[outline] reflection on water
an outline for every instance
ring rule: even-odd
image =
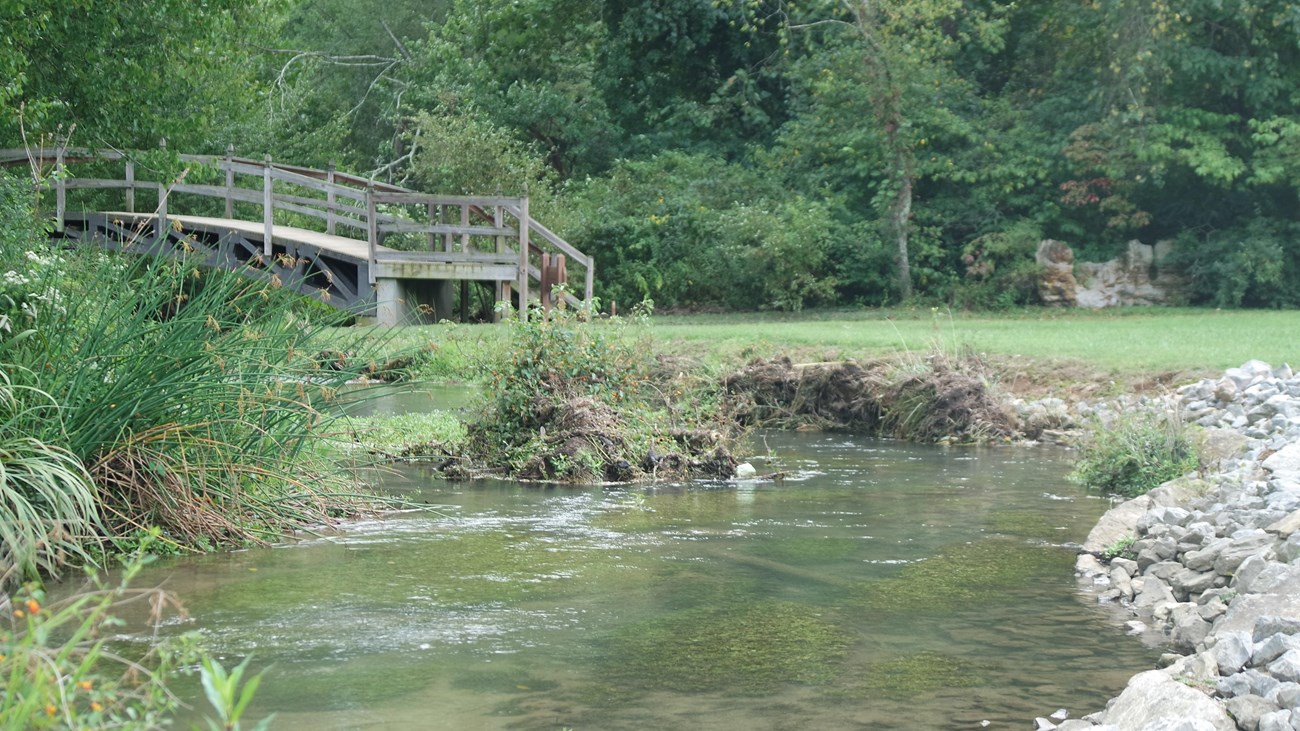
[[[1096,710],[1154,657],[1075,595],[1071,551],[1058,545],[1080,539],[1106,506],[1061,479],[1066,467],[1059,453],[1037,448],[964,449],[919,447],[839,435],[769,434],[766,441],[789,477],[781,482],[669,485],[621,490],[542,489],[497,482],[443,483],[413,468],[393,477],[391,488],[449,508],[438,514],[414,514],[352,526],[347,532],[283,547],[174,561],[151,569],[145,581],[162,581],[181,596],[211,647],[232,663],[252,652],[256,667],[270,667],[257,698],[257,713],[275,711],[277,729],[931,729],[1024,727],[1033,717],[1064,707],[1079,715]]]
[[[395,384],[367,384],[348,387],[341,392],[339,401],[345,413],[353,417],[387,416],[411,413],[425,413],[437,410],[448,411],[460,411],[471,405],[477,397],[477,391],[460,385],[447,385],[420,383],[399,383]]]

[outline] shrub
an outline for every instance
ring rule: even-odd
[[[1294,283],[1300,275],[1300,260],[1295,253],[1293,243],[1300,232],[1300,225],[1261,217],[1254,219],[1244,226],[1222,230],[1203,235],[1188,231],[1178,237],[1173,263],[1183,269],[1188,276],[1191,299],[1195,302],[1211,304],[1218,307],[1293,307],[1300,303],[1300,293],[1295,290]]]
[[[727,450],[729,430],[710,418],[717,413],[703,395],[687,406],[679,403],[685,386],[677,379],[663,381],[654,374],[656,363],[645,332],[638,323],[625,320],[581,322],[566,310],[557,310],[549,321],[515,322],[511,347],[501,363],[490,369],[488,391],[491,395],[482,419],[470,426],[468,448],[474,461],[524,479],[585,483],[686,475],[730,477],[736,463]]]
[[[10,598],[0,596],[0,604],[13,623],[0,632],[0,729],[68,729],[79,731],[106,729],[146,730],[166,727],[178,701],[168,686],[177,674],[199,660],[204,687],[222,726],[209,719],[209,728],[239,729],[239,716],[256,691],[258,678],[243,679],[242,674],[247,662],[229,673],[196,647],[197,634],[187,634],[152,645],[144,655],[125,658],[115,653],[105,640],[121,631],[115,614],[126,603],[151,607],[151,623],[160,622],[165,608],[180,611],[173,597],[159,589],[140,591],[129,586],[150,558],[143,552],[159,539],[157,530],[146,535],[139,552],[124,564],[120,580],[113,586],[93,577],[93,588],[49,603],[44,592],[32,585]]]
[[[666,153],[648,160],[620,162],[608,177],[573,186],[564,198],[561,232],[574,245],[596,257],[602,299],[626,303],[651,298],[661,307],[718,307],[749,310],[766,309],[794,310],[830,302],[836,293],[830,249],[845,236],[824,203],[790,193],[759,172],[706,155]]]
[[[1098,420],[1079,445],[1080,454],[1071,477],[1089,487],[1130,498],[1141,495],[1169,480],[1176,478],[1196,469],[1198,460],[1193,442],[1176,413],[1157,409],[1143,409],[1116,416],[1108,424]]]
[[[1037,289],[1040,273],[1035,256],[1037,248],[1043,237],[1040,227],[1031,221],[1020,221],[1002,230],[987,233],[972,240],[962,249],[962,263],[965,275],[953,294],[954,304],[960,307],[975,309],[1004,309],[1036,303],[1038,299]]]

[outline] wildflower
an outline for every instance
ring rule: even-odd
[[[57,714],[57,709],[55,705],[51,704],[47,704],[45,707],[45,711],[48,716],[53,716]]]
[[[93,681],[89,680],[84,680],[78,683],[79,687],[86,691],[90,691],[93,686]]]
[[[91,701],[90,707],[93,712],[98,713],[102,711],[104,707],[100,703],[96,701]]]
[[[12,612],[14,617],[20,619],[24,617],[25,613],[20,609],[16,609]]]
[[[41,607],[39,603],[34,599],[28,599],[25,604],[25,605],[29,614],[35,614],[39,612]]]

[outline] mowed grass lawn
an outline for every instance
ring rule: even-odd
[[[927,309],[823,311],[792,314],[758,313],[655,315],[647,332],[667,350],[687,351],[712,363],[733,364],[755,357],[775,357],[786,353],[800,360],[857,359],[903,354],[922,355],[938,347],[949,353],[969,352],[1033,361],[1049,380],[1053,365],[1074,366],[1125,377],[1144,377],[1175,373],[1191,378],[1221,371],[1255,358],[1277,365],[1288,363],[1300,370],[1300,311],[1282,311],[1142,308],[1090,311],[1039,308],[1000,314],[953,312]],[[425,375],[432,378],[474,379],[476,367],[506,351],[510,330],[507,325],[436,325],[376,330],[376,349],[389,353],[426,347],[437,353]]]
[[[702,342],[715,349],[749,351],[757,355],[782,347],[836,350],[842,358],[904,352],[926,352],[936,345],[950,352],[957,349],[1002,356],[1021,356],[1037,360],[1074,362],[1117,373],[1136,375],[1176,371],[1193,373],[1224,370],[1254,358],[1278,365],[1287,362],[1300,369],[1300,311],[1281,311],[1144,308],[1096,311],[1036,309],[1007,314],[951,313],[945,310],[828,312],[795,315],[751,314],[656,316],[653,329],[658,339]]]

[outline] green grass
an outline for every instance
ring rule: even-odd
[[[435,455],[444,447],[454,447],[466,438],[466,427],[455,413],[444,411],[433,411],[426,413],[411,413],[392,416],[352,417],[341,423],[346,429],[342,437],[370,452],[401,458],[414,458]]]
[[[948,352],[963,350],[995,356],[1078,366],[1122,378],[1179,372],[1189,377],[1211,374],[1255,358],[1274,364],[1300,364],[1300,349],[1294,337],[1300,330],[1300,311],[1221,310],[1186,308],[1135,308],[1095,311],[1036,308],[1001,314],[949,312],[945,310],[872,310],[805,312],[797,314],[753,313],[654,316],[649,333],[669,351],[688,353],[713,366],[792,352],[809,359],[865,358],[928,352],[936,346]],[[379,356],[433,345],[435,355],[418,376],[438,380],[477,380],[485,363],[505,350],[509,340],[508,328],[498,325],[436,325],[396,329]]]
[[[780,347],[818,348],[853,357],[901,352],[925,352],[935,343],[945,349],[962,348],[993,355],[1076,361],[1096,368],[1129,374],[1148,374],[1171,371],[1219,371],[1255,358],[1275,364],[1300,361],[1300,348],[1294,340],[1300,329],[1300,311],[1132,308],[1100,311],[1033,309],[1007,314],[976,314],[923,311],[873,310],[782,315],[773,314],[656,316],[654,330],[659,339],[709,343],[712,349],[738,352],[751,348],[757,356]]]

